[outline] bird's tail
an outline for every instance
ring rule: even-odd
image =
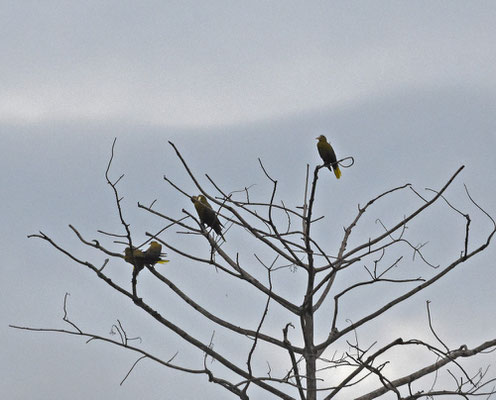
[[[341,175],[341,170],[340,172],[339,166],[335,166],[337,167],[333,167],[333,170],[335,175],[337,179],[340,179]]]
[[[220,225],[217,225],[213,228],[216,233],[221,236],[224,241],[226,241],[222,233]]]
[[[158,264],[162,264],[167,263],[171,260],[161,260],[157,261]]]

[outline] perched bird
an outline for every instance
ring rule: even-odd
[[[222,225],[219,220],[216,213],[203,195],[193,196],[192,195],[191,200],[194,204],[196,210],[200,219],[200,222],[212,228],[217,234],[221,235],[224,240],[221,229]]]
[[[125,250],[125,254],[124,258],[126,262],[133,264],[135,268],[137,273],[143,269],[146,264],[152,266],[157,263],[165,263],[170,261],[161,258],[162,245],[155,241],[152,241],[149,248],[144,252],[138,249],[133,249],[133,252],[128,246]]]
[[[144,261],[146,265],[155,265],[153,264],[158,263],[162,264],[170,261],[161,258],[162,245],[156,241],[152,241],[149,248],[143,253],[144,255]]]
[[[144,252],[140,250],[135,248],[131,249],[130,247],[125,248],[124,255],[124,260],[134,266],[133,270],[132,279],[132,286],[133,296],[137,297],[136,287],[137,285],[137,277],[140,271],[146,266],[152,266],[157,263],[165,263],[169,261],[161,258],[161,253],[162,245],[155,241],[152,241],[148,249]]]
[[[315,139],[319,140],[318,141],[317,146],[319,154],[327,167],[331,170],[331,166],[337,179],[341,178],[341,174],[335,153],[331,145],[327,141],[326,137],[323,135],[321,135]]]

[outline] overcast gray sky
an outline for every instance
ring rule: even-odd
[[[161,228],[162,222],[135,208],[138,201],[148,204],[158,198],[156,208],[178,217],[183,207],[192,207],[162,181],[164,173],[194,193],[167,142],[173,140],[198,174],[208,173],[230,192],[255,183],[253,195],[263,199],[271,190],[257,164],[259,156],[280,185],[280,196],[291,206],[301,205],[305,166],[319,163],[314,137],[325,133],[340,156],[353,155],[356,165],[344,170],[341,181],[323,175],[318,191],[317,212],[326,215],[326,223],[316,230],[335,254],[338,241],[333,234],[352,221],[357,206],[389,188],[409,182],[419,188],[440,188],[461,164],[467,166],[449,193],[451,201],[471,213],[473,246],[489,232],[491,225],[464,196],[463,183],[467,184],[474,198],[494,216],[496,212],[496,119],[496,3],[489,1],[310,1],[213,1],[200,5],[195,1],[0,1],[0,101],[2,236],[4,255],[1,297],[0,358],[3,369],[0,394],[9,399],[95,398],[148,399],[179,398],[230,399],[229,393],[200,378],[169,371],[149,361],[141,362],[122,387],[119,383],[137,357],[117,348],[64,336],[20,332],[7,328],[8,324],[61,327],[63,293],[70,292],[70,313],[83,327],[106,335],[117,318],[124,322],[131,335],[143,337],[143,346],[166,358],[179,351],[179,362],[201,362],[181,339],[171,335],[101,283],[94,275],[27,235],[42,230],[90,262],[101,263],[104,257],[79,245],[67,227],[70,222],[91,239],[98,238],[97,229],[121,232],[110,191],[103,179],[113,137],[117,137],[114,177],[126,174],[120,188],[125,199],[124,208],[139,242],[146,232]],[[407,334],[422,325],[421,335],[429,335],[425,325],[425,300],[432,299],[441,331],[452,346],[473,345],[496,336],[494,297],[496,252],[493,248],[389,316],[376,330],[387,337]],[[184,273],[190,265],[172,253],[166,270],[193,293],[244,325],[257,321],[257,309],[246,315],[246,305],[256,301],[226,283],[212,295],[202,282],[219,283],[213,271]],[[460,254],[464,219],[440,205],[410,229],[415,242],[429,241],[426,254],[442,265]],[[407,194],[378,206],[355,240],[365,240],[377,230],[376,217],[391,224],[420,204]],[[144,274],[143,287],[160,308],[164,290]],[[352,320],[367,312],[352,301],[348,311]],[[226,245],[233,251],[244,243],[234,233]],[[184,305],[170,306],[171,319],[182,317]],[[208,325],[197,336],[208,343],[213,328]],[[198,316],[190,312],[183,323],[194,328]],[[115,279],[130,279],[130,272],[124,264]],[[185,238],[170,232],[165,238],[179,244]],[[276,334],[287,321],[274,319]],[[479,364],[495,363],[494,353]],[[419,274],[432,272],[418,265]],[[290,280],[304,277],[298,272]]]

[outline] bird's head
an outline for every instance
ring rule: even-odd
[[[318,138],[315,138],[321,142],[326,142],[327,140],[325,136],[323,135],[321,135],[317,137]]]
[[[130,248],[128,246],[126,249],[125,247],[125,252],[124,252],[126,257],[131,257],[132,252]]]
[[[198,201],[198,197],[196,196],[191,196],[190,200],[191,200],[192,203],[196,203],[194,202]]]

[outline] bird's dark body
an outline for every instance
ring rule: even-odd
[[[214,230],[217,234],[222,236],[222,225],[219,220],[216,213],[212,208],[204,196],[200,195],[201,196],[193,196],[191,199],[199,216],[201,223],[210,227]]]
[[[319,141],[318,146],[318,152],[325,164],[331,164],[334,168],[337,164],[337,159],[334,151],[331,146],[323,146]]]

